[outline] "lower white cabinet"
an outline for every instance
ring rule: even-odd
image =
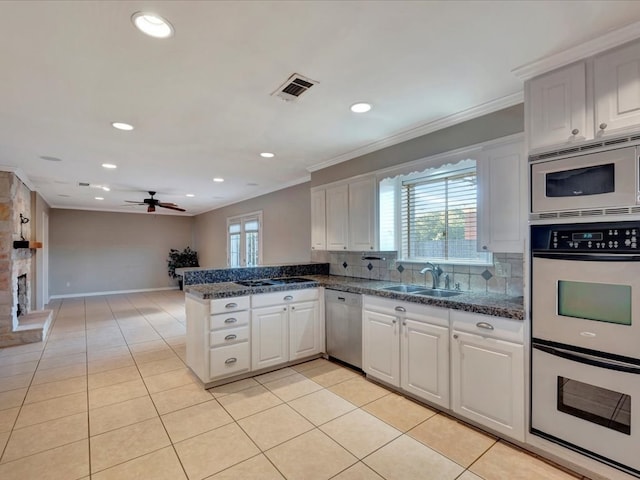
[[[449,408],[449,344],[448,309],[365,296],[363,315],[363,368],[367,375],[404,390],[418,397],[445,408]]]
[[[304,289],[262,294],[252,296],[251,333],[252,354],[251,369],[257,370],[322,353],[324,346],[322,339],[323,330],[320,315],[319,294],[318,289]]]
[[[453,411],[476,422],[514,439],[524,441],[525,422],[524,417],[525,406],[524,399],[524,348],[522,342],[522,321],[512,320],[464,312],[452,311],[451,374],[452,398],[451,407]]]
[[[250,335],[249,314],[250,300],[249,296],[210,300],[202,300],[187,294],[185,302],[187,321],[187,364],[196,375],[206,384],[226,377],[241,374],[249,371],[251,366],[250,358],[251,354],[249,342]]]

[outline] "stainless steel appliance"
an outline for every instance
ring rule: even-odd
[[[546,217],[545,213],[568,212],[575,212],[575,216],[586,211],[616,207],[616,212],[599,212],[598,214],[613,213],[617,214],[632,213],[640,213],[640,208],[636,211],[624,207],[634,207],[640,203],[638,155],[638,146],[628,146],[623,148],[610,149],[589,153],[588,147],[576,148],[570,156],[566,152],[555,152],[530,158],[531,166],[531,209],[534,219]]]
[[[600,460],[633,475],[640,476],[640,361],[640,220],[626,222],[537,225],[531,226],[531,319],[532,323],[531,432]]]
[[[325,294],[326,338],[326,349],[329,356],[360,369],[362,368],[362,295],[326,289]]]

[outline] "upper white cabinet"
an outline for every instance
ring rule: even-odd
[[[585,64],[581,62],[549,73],[531,80],[529,84],[528,123],[529,133],[529,148],[534,149],[559,144],[564,144],[593,137],[592,129],[587,127],[586,90]]]
[[[478,250],[506,253],[523,253],[524,247],[524,228],[526,179],[524,175],[524,145],[522,140],[511,143],[498,145],[485,148],[478,158],[478,184],[479,188],[478,197],[479,223]]]
[[[598,56],[594,59],[595,127],[597,135],[605,135],[640,126],[640,42]]]
[[[326,246],[327,250],[346,250],[348,247],[348,237],[349,221],[348,208],[349,204],[348,189],[348,184],[326,188]]]
[[[317,250],[326,250],[326,191],[322,189],[311,191],[311,235],[312,249]]]
[[[348,250],[355,251],[374,250],[376,246],[376,184],[374,175],[355,178],[347,182],[312,189],[311,196],[312,238],[312,250]]]
[[[348,242],[349,250],[373,250],[375,246],[376,230],[376,183],[374,177],[366,177],[349,183],[349,238]]]
[[[640,41],[611,50],[578,63],[570,65],[532,79],[527,84],[528,97],[526,103],[529,150],[537,150],[559,148],[576,143],[618,135],[640,129]]]

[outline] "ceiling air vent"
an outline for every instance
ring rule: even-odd
[[[295,101],[304,93],[319,82],[315,81],[296,73],[294,73],[279,87],[271,94],[277,96],[286,101]]]
[[[78,182],[78,186],[83,187],[89,187],[90,185],[90,183],[84,182]]]

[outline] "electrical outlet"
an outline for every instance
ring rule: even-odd
[[[496,262],[495,265],[495,273],[497,277],[510,277],[511,275],[511,264],[509,263],[504,263]]]

